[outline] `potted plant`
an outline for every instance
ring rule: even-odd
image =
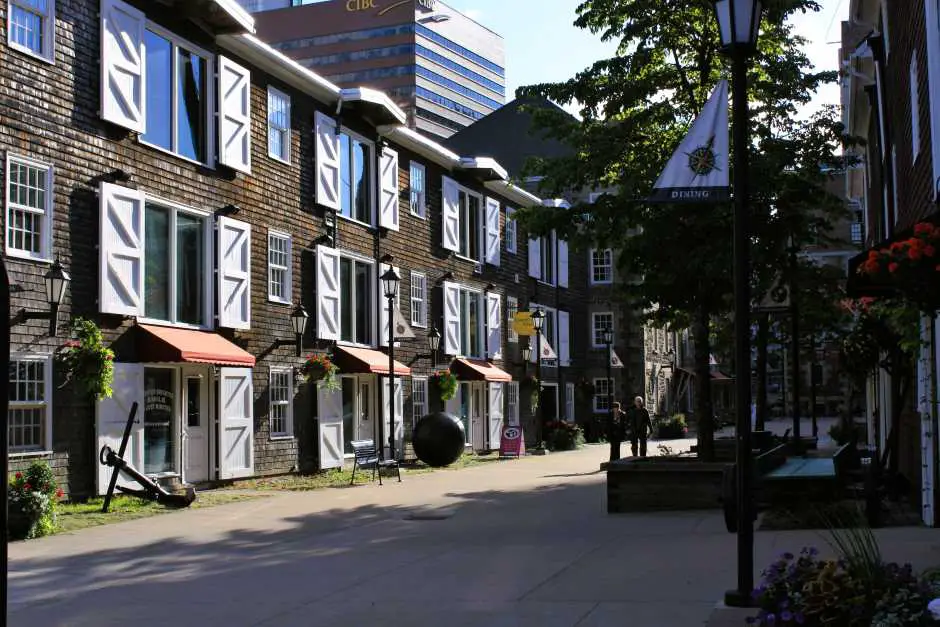
[[[301,368],[301,374],[307,382],[315,382],[317,386],[330,391],[335,391],[341,389],[340,383],[337,376],[339,369],[332,361],[328,355],[324,354],[313,353],[308,356]]]
[[[455,375],[449,370],[440,370],[433,373],[430,378],[431,381],[439,391],[441,400],[445,402],[455,398],[458,388],[458,381]]]
[[[907,300],[913,303],[923,312],[930,313],[940,310],[940,264],[940,228],[930,223],[920,223],[915,225],[912,236],[905,240],[894,242],[889,246],[869,252],[867,260],[861,264],[858,271],[879,283],[892,287]]]
[[[57,499],[63,496],[62,490],[58,489],[51,469],[45,462],[37,461],[32,463],[25,472],[16,472],[8,482],[8,535],[11,540],[25,539],[43,536],[54,532],[56,524],[56,509]]]
[[[88,396],[95,400],[112,397],[112,392],[114,365],[114,352],[105,346],[101,330],[93,321],[78,317],[71,322],[71,331],[77,337],[66,341],[57,359],[62,365],[65,372],[66,382],[73,381],[80,393]]]

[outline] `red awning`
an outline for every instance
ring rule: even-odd
[[[372,349],[336,346],[334,350],[334,362],[342,373],[364,373],[389,374],[389,356],[385,353]],[[394,365],[394,375],[408,376],[412,373],[410,368],[395,360]]]
[[[141,360],[145,362],[183,362],[245,367],[255,366],[254,356],[218,334],[212,332],[139,324],[138,328],[142,331],[138,337],[138,350]]]
[[[494,382],[512,382],[512,376],[508,373],[488,362],[475,360],[463,359],[456,359],[454,364],[460,379],[469,380],[482,380]]]

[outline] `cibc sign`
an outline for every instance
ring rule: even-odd
[[[436,0],[404,0],[387,4],[382,0],[346,0],[346,12],[359,12],[377,9],[380,16],[394,9],[411,4],[415,5],[421,9],[434,11],[436,7]]]

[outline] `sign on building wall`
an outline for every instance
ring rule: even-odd
[[[531,316],[531,312],[519,312],[515,314],[513,321],[513,329],[519,336],[531,336],[535,335],[535,331]]]
[[[406,6],[414,6],[420,10],[434,11],[436,8],[436,0],[346,0],[346,12],[359,12],[373,10],[377,10],[377,15],[381,16],[395,9]]]

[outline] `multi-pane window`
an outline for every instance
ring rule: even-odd
[[[412,325],[418,327],[427,327],[427,281],[425,273],[411,272],[411,311]]]
[[[553,234],[540,237],[540,273],[541,281],[548,284],[554,285],[556,281],[555,275],[556,267],[555,261],[556,257],[556,239]]]
[[[459,254],[464,257],[478,261],[482,260],[482,253],[483,227],[481,207],[481,197],[461,189],[459,193],[460,220],[459,227],[460,246]]]
[[[423,378],[412,378],[412,395],[413,425],[428,413],[428,380]]]
[[[602,413],[610,412],[610,396],[612,389],[612,380],[604,378],[596,378],[593,380],[594,388],[593,408],[595,412]]]
[[[291,239],[288,235],[269,231],[268,248],[269,288],[268,295],[270,300],[282,303],[290,303],[292,297],[291,274]]]
[[[507,295],[506,300],[506,310],[508,335],[508,342],[518,342],[518,334],[515,330],[514,325],[514,320],[519,308],[517,297],[513,296]]]
[[[341,331],[340,336],[343,341],[367,345],[373,344],[374,278],[374,264],[343,256],[340,261],[341,305]]]
[[[48,358],[21,358],[13,357],[9,363],[9,402],[8,415],[9,451],[13,453],[47,450],[49,446],[49,430],[51,426],[49,420],[50,401],[49,386],[50,362]]]
[[[609,312],[597,312],[592,314],[592,343],[593,347],[598,348],[606,347],[605,337],[605,332],[608,328],[613,330],[613,313]]]
[[[293,373],[289,370],[277,370],[271,369],[270,376],[269,394],[270,398],[270,437],[290,437],[293,433],[292,412],[293,390]]]
[[[481,293],[461,288],[460,292],[461,324],[461,336],[460,355],[475,358],[482,358],[484,353],[483,321],[484,315],[483,295]]]
[[[410,164],[410,180],[409,184],[411,213],[416,216],[426,218],[426,171],[425,166],[419,163],[412,161]]]
[[[612,282],[612,249],[592,249],[591,254],[591,282],[594,284],[606,284]]]
[[[340,215],[371,225],[373,221],[372,212],[372,148],[371,144],[357,137],[352,136],[343,131],[340,136],[340,172],[341,202]]]
[[[157,204],[148,200],[145,206],[144,224],[145,228],[144,314],[146,318],[196,325],[205,325],[207,316],[207,220],[205,216],[183,210],[174,206]]]
[[[517,251],[517,224],[515,219],[513,216],[515,212],[514,209],[506,207],[505,237],[506,252],[515,254]]]
[[[268,87],[268,139],[269,155],[274,158],[289,163],[290,159],[291,115],[291,101],[288,95],[272,87]]]
[[[208,161],[210,98],[211,84],[209,54],[149,24],[144,36],[145,45],[146,99],[146,130],[141,136],[142,141],[166,150],[185,158],[204,163]]]
[[[506,417],[508,425],[514,426],[519,424],[519,384],[516,380],[506,385]]]
[[[51,218],[53,201],[52,186],[53,175],[51,166],[23,158],[10,155],[7,160],[7,172],[8,192],[6,196],[7,228],[7,253],[14,256],[36,259],[49,259],[51,240]]]
[[[8,41],[12,47],[39,57],[52,62],[54,55],[55,0],[9,0],[8,5]]]

